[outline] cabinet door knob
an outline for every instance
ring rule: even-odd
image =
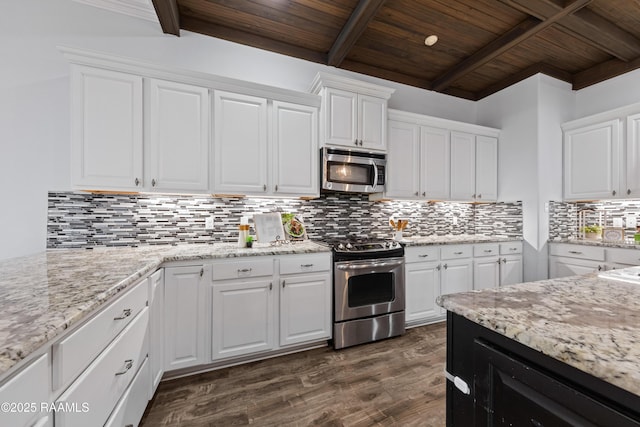
[[[422,195],[424,197],[426,197],[426,192],[423,192]]]
[[[476,198],[476,194],[474,194],[470,197],[474,199]]]
[[[614,196],[616,195],[616,191],[614,189],[612,192],[613,197]]]
[[[631,190],[629,189],[627,189],[627,193],[626,191],[627,195],[629,195],[631,194]]]
[[[418,196],[419,194],[420,193],[416,191],[415,194],[415,196]]]
[[[272,290],[273,286],[273,285],[271,282],[269,285],[269,290]]]
[[[204,270],[205,269],[201,268],[199,273],[200,277],[202,277],[204,272]]]
[[[437,272],[438,271],[442,270],[441,269],[441,264],[437,264],[439,265],[436,267]]]
[[[278,190],[278,186],[276,183],[275,188],[276,193]]]
[[[446,270],[448,267],[449,266],[445,263],[443,266],[444,269]]]
[[[267,186],[265,183],[263,186],[263,191],[267,192],[265,191],[267,191]]]
[[[131,359],[127,359],[129,360],[125,360],[125,365],[124,369],[115,373],[116,376],[118,376],[126,374],[133,366],[133,360]]]
[[[358,146],[358,141],[356,138],[355,143],[355,145]]]
[[[502,261],[503,264],[506,264],[507,261],[506,258],[503,258]]]
[[[602,271],[602,269],[603,269],[601,265],[598,265],[598,271]]]
[[[282,283],[282,288],[285,288],[285,280],[283,280]]]
[[[155,187],[156,185],[156,180],[154,179],[152,179],[152,187]]]
[[[483,195],[479,194],[478,193],[477,198],[481,198],[482,196]]]
[[[141,181],[137,178],[135,178],[135,186],[138,186],[140,182]]]

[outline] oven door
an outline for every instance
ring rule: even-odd
[[[334,285],[335,295],[334,314],[336,322],[373,316],[405,310],[404,267],[404,257],[382,259],[338,262],[334,263]]]

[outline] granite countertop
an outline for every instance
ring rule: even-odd
[[[446,295],[437,298],[439,305],[474,322],[574,367],[635,394],[640,396],[640,293],[640,285],[600,278],[594,273],[583,276],[577,276],[513,285],[500,288]]]
[[[53,249],[35,255],[0,261],[0,379],[11,368],[71,327],[81,321],[119,293],[166,262],[252,256],[328,252],[330,247],[309,241],[304,241],[275,247],[267,244],[255,244],[252,249],[237,248],[235,243],[223,243],[196,245],[129,247],[90,249]]]
[[[494,243],[514,241],[522,241],[522,238],[512,238],[491,236],[479,235],[469,235],[464,234],[460,235],[428,236],[407,237],[400,241],[402,243],[406,246],[425,246],[432,245],[455,244],[486,243]]]
[[[607,247],[613,248],[636,249],[640,250],[640,246],[631,241],[618,242],[598,240],[576,239],[563,238],[561,239],[555,239],[547,241],[550,243],[563,243],[576,244],[588,246]]]

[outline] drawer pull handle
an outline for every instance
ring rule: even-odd
[[[492,250],[488,249],[483,251],[486,253],[489,253],[494,252]]]
[[[569,253],[574,254],[582,254],[582,252],[580,251],[575,251],[571,250],[570,252],[569,250]]]
[[[461,255],[464,253],[461,251],[457,251],[459,252],[454,252],[454,255]]]
[[[301,264],[301,267],[304,268],[308,268],[313,267],[314,264],[312,263],[310,264]]]
[[[418,257],[423,258],[425,258],[429,256],[428,254],[420,254],[422,255],[418,255]]]
[[[237,269],[238,273],[247,273],[252,271],[252,269],[250,268],[244,268],[242,269]]]
[[[123,370],[115,373],[116,376],[123,375],[127,373],[133,366],[133,360],[131,359],[127,359],[129,360],[125,360],[125,366]]]
[[[113,318],[115,319],[113,320],[122,320],[130,316],[132,310],[130,309],[124,309],[121,316]]]
[[[508,249],[511,251],[515,251],[518,249],[514,247],[513,247]]]

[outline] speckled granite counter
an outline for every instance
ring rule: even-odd
[[[408,237],[400,241],[407,246],[424,246],[433,245],[456,244],[487,243],[501,242],[518,241],[522,241],[522,238],[511,238],[490,236],[478,235],[449,235],[445,236],[435,236],[413,237]]]
[[[476,323],[632,393],[640,395],[640,312],[640,286],[624,282],[603,279],[594,274],[519,284],[495,289],[440,296],[437,301],[441,306]]]
[[[324,252],[331,250],[326,246],[307,241],[275,247],[257,244],[253,249],[238,249],[235,244],[223,243],[207,245],[157,246],[130,248],[75,249],[51,250],[36,255],[12,259],[0,262],[0,378],[12,367],[70,327],[76,324],[139,279],[154,271],[164,262],[213,259],[218,258]]]
[[[598,240],[574,239],[558,239],[556,240],[549,240],[548,243],[565,243],[583,245],[588,246],[607,247],[614,248],[635,249],[640,250],[640,246],[630,242],[614,242]]]

